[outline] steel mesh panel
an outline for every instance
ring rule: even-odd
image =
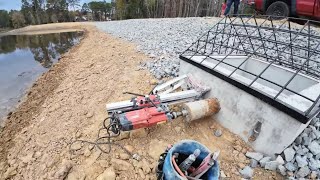
[[[250,16],[240,15],[234,18],[226,17],[222,19],[207,32],[204,34],[185,51],[181,54],[180,58],[204,67],[220,77],[228,81],[226,78],[231,78],[230,82],[236,81],[242,89],[246,90],[263,100],[273,105],[298,119],[299,117],[304,123],[308,119],[314,117],[320,110],[319,106],[320,92],[305,92],[297,88],[297,84],[303,83],[300,77],[304,77],[309,78],[319,83],[320,79],[320,33],[313,29],[312,25],[314,21],[306,20],[305,25],[298,25],[290,21],[296,18],[288,18],[283,20],[275,21],[269,16]],[[270,76],[273,67],[279,67],[293,74],[289,77],[278,80]],[[254,70],[248,71],[245,65],[254,59],[264,62],[263,66],[259,65],[258,70]],[[293,105],[292,98],[305,101],[308,107],[298,108]],[[262,83],[272,88],[272,92],[263,91],[256,86]],[[292,113],[300,115],[292,115]]]

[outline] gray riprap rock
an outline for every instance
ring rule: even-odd
[[[307,153],[306,155],[308,159],[313,158],[314,155],[311,153]]]
[[[309,136],[312,141],[318,138],[315,133],[312,132],[312,134],[311,132]]]
[[[310,132],[312,132],[312,130],[310,126],[309,126],[304,129],[304,133],[308,134],[309,136]]]
[[[320,131],[317,130],[316,127],[312,126],[309,127],[313,130],[312,131],[315,135],[317,139],[320,138]],[[310,136],[310,135],[309,134],[309,136]]]
[[[215,136],[218,137],[222,136],[222,130],[221,129],[217,129],[214,133]]]
[[[250,159],[250,167],[255,168],[257,167],[258,163],[258,161],[254,159]]]
[[[241,170],[239,171],[242,177],[244,178],[248,178],[248,179],[252,177],[253,175],[253,171],[254,173],[253,169],[248,166],[246,166]]]
[[[308,134],[304,132],[299,136],[302,137],[307,137],[308,135]]]
[[[259,162],[261,167],[265,167],[266,162],[267,162],[271,161],[271,157],[266,157],[262,158]]]
[[[300,147],[301,149],[301,145],[292,145],[293,148],[296,152]]]
[[[296,158],[295,157],[297,163],[299,167],[303,167],[308,165],[307,158],[307,156],[303,156],[297,155]]]
[[[278,168],[277,169],[280,174],[284,176],[286,175],[286,168],[282,165],[278,165]]]
[[[308,144],[309,146],[312,141],[312,139],[308,136],[304,137],[302,139],[302,145],[308,146]]]
[[[270,161],[265,163],[265,167],[263,167],[267,170],[270,170],[275,171],[277,168],[279,164],[277,161]]]
[[[300,145],[302,142],[302,137],[298,136],[295,140],[295,144]]]
[[[260,161],[263,157],[263,154],[256,152],[247,152],[245,155],[250,158],[253,159],[258,160],[256,161]]]
[[[320,127],[320,122],[318,122],[313,125],[318,128]]]
[[[309,124],[314,126],[318,121],[318,119],[317,118],[313,118],[310,122],[311,123]]]
[[[304,147],[299,148],[296,152],[297,154],[302,155],[306,155],[308,153],[309,149],[303,146]]]
[[[285,163],[282,157],[283,156],[278,155],[276,159],[276,161],[279,163],[277,164],[283,165]]]
[[[225,175],[224,171],[221,170],[220,173],[220,177],[223,179],[228,177]]]
[[[293,162],[289,162],[285,164],[285,168],[289,171],[293,172],[297,170],[297,166],[292,163]]]
[[[300,178],[304,178],[305,177],[310,173],[310,169],[306,166],[301,168],[297,171],[296,177]]]
[[[309,150],[315,155],[319,154],[320,152],[320,146],[318,142],[316,141],[312,141],[308,147]]]
[[[294,158],[295,152],[295,151],[292,147],[288,147],[290,148],[285,149],[283,153],[284,153],[285,159],[288,163],[290,161]]]
[[[314,171],[319,170],[320,166],[320,160],[316,160],[312,158],[310,158],[309,161],[309,168]]]

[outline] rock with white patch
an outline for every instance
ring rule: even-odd
[[[283,153],[284,153],[285,159],[288,163],[290,161],[294,158],[295,152],[295,151],[292,147],[288,147],[290,148],[285,149]]]
[[[297,170],[298,167],[293,163],[291,162],[289,162],[285,164],[285,168],[289,171],[293,172]]]
[[[286,168],[282,165],[278,165],[277,169],[280,174],[284,176],[286,175]]]
[[[245,155],[248,157],[256,160],[259,161],[263,158],[263,154],[262,154],[258,152],[247,152]]]
[[[307,156],[303,156],[297,155],[296,158],[295,157],[297,163],[299,167],[303,167],[308,165],[307,158]]]
[[[299,178],[303,178],[307,176],[310,172],[310,169],[306,166],[301,168],[297,171],[296,177],[297,176]]]
[[[248,178],[248,179],[252,177],[254,172],[253,169],[248,166],[246,166],[241,170],[239,171],[242,177],[244,178]]]
[[[319,154],[320,152],[320,146],[318,142],[316,141],[312,141],[308,147],[309,150],[315,155]]]
[[[268,163],[267,161],[264,168],[267,170],[270,170],[275,171],[277,168],[279,164],[277,161],[269,161]]]
[[[261,167],[265,167],[265,164],[270,161],[271,161],[271,157],[267,157],[269,156],[262,158],[259,162]]]

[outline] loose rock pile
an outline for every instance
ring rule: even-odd
[[[276,171],[290,179],[303,178],[316,179],[320,179],[320,117],[313,119],[310,123],[308,127],[303,131],[289,147],[284,150],[282,154],[274,157],[264,156],[263,154],[256,152],[247,152],[246,155],[250,160],[250,167],[248,166],[241,170],[240,169],[240,174],[245,178],[252,177],[252,168],[259,167],[269,170]]]
[[[173,18],[171,19],[140,19],[106,22],[100,22],[95,24],[98,28],[104,31],[137,44],[139,51],[141,51],[148,55],[153,60],[145,64],[141,64],[141,68],[147,68],[158,79],[165,77],[174,77],[178,76],[179,66],[179,54],[185,50],[203,34],[205,33],[218,22],[219,18]],[[255,47],[259,47],[263,43],[266,48],[266,54],[273,57],[278,56],[276,49],[281,52],[280,59],[290,59],[290,54],[291,50],[285,45],[276,45],[279,47],[275,49],[275,43],[253,39],[251,42]],[[268,37],[272,37],[273,31],[271,30],[260,29],[260,31],[253,31],[256,29],[250,28],[248,30],[248,34],[261,38],[259,34],[267,39]],[[286,44],[290,38],[289,33],[281,32],[276,32],[277,40]],[[306,48],[308,43],[308,38],[299,35],[293,42],[292,45],[305,45]],[[294,56],[307,56],[307,51],[297,48],[293,48],[293,52]],[[319,41],[311,37],[310,42],[310,47],[315,48]],[[302,64],[305,60],[302,58],[295,57],[295,61]],[[320,63],[312,63],[311,61],[310,65],[320,69]],[[238,30],[238,34],[246,34],[246,30],[243,28]],[[311,28],[311,34],[319,36],[319,33]],[[246,44],[244,48],[252,51],[250,44]],[[230,26],[225,28],[226,33],[233,29],[232,28]],[[224,36],[217,36],[217,42],[220,42]],[[262,47],[258,51],[258,53],[263,54],[265,53]],[[318,59],[319,55],[310,57],[315,60]],[[300,31],[300,28],[291,28],[295,31]],[[285,24],[281,29],[289,29]],[[306,27],[302,32],[304,33],[308,33]],[[265,26],[271,27],[271,24],[265,23]],[[237,44],[238,38],[234,38],[234,39]],[[293,33],[292,38],[295,38],[295,33]],[[275,25],[277,29],[280,25]],[[320,47],[317,48],[319,51]]]
[[[178,76],[179,66],[179,54],[185,50],[204,33],[217,22],[220,18],[174,18],[170,19],[139,19],[96,23],[96,26],[100,29],[116,36],[138,44],[138,50],[148,55],[152,60],[145,64],[141,64],[141,68],[147,68],[158,79],[165,77],[174,77]]]

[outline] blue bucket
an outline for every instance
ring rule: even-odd
[[[201,153],[197,158],[197,161],[202,161],[205,157],[211,153],[209,149],[196,141],[192,140],[183,140],[173,145],[173,146],[169,151],[165,159],[163,167],[164,179],[167,180],[181,180],[184,178],[178,174],[175,170],[172,163],[172,155],[175,153],[184,154],[188,155],[193,153],[196,149],[200,149]],[[214,166],[209,169],[202,177],[203,179],[212,180],[218,180],[219,178],[219,166],[217,161],[215,161]]]

